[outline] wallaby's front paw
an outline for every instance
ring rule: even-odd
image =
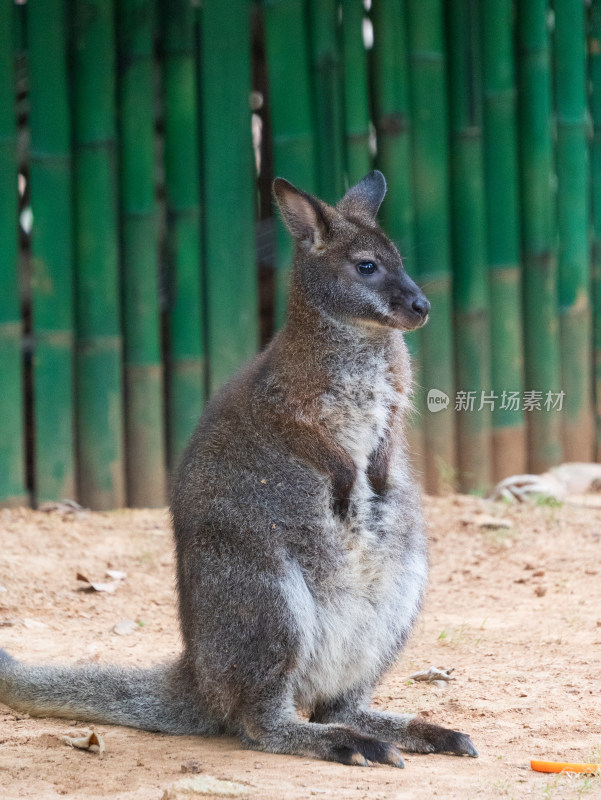
[[[414,719],[408,724],[407,731],[409,740],[406,745],[408,749],[414,752],[431,753],[447,753],[455,755],[466,755],[470,757],[478,757],[478,753],[468,735],[463,733],[427,722],[418,717]]]
[[[332,759],[348,765],[369,766],[369,762],[385,764],[404,769],[404,763],[400,753],[397,748],[388,743],[366,737],[357,736],[350,746],[335,746],[332,751]]]

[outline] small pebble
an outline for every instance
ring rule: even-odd
[[[181,772],[186,773],[199,774],[202,770],[202,763],[196,760],[189,760],[181,765]]]
[[[113,632],[119,635],[127,635],[135,631],[139,627],[135,621],[128,619],[123,619],[116,623],[113,628]]]

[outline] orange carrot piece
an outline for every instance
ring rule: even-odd
[[[564,772],[585,773],[592,773],[601,772],[601,764],[587,763],[576,763],[530,760],[531,770],[547,773],[560,773]]]

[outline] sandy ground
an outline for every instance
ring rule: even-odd
[[[480,759],[407,755],[405,771],[383,766],[361,768],[243,750],[233,739],[174,738],[110,726],[96,726],[107,746],[103,757],[66,746],[60,737],[86,728],[75,721],[25,718],[0,705],[0,798],[126,798],[130,800],[168,800],[187,796],[177,784],[188,779],[217,779],[206,797],[218,797],[223,790],[247,798],[289,799],[317,797],[386,799],[391,798],[601,798],[601,777],[548,776],[530,771],[529,758],[601,762],[601,509],[564,506],[509,507],[469,496],[425,500],[430,522],[432,572],[427,604],[408,648],[377,694],[378,707],[422,713],[429,719],[470,733],[480,753]],[[110,661],[143,665],[168,657],[180,648],[173,599],[173,559],[166,511],[123,511],[101,514],[45,513],[19,509],[0,512],[0,644],[18,657],[33,661]],[[443,688],[407,680],[410,673],[432,665],[454,669],[456,680]],[[107,568],[128,573],[113,594],[84,592],[76,573],[105,582]],[[480,526],[482,514],[511,522],[511,528]],[[117,636],[112,627],[124,618],[138,623],[130,633]]]

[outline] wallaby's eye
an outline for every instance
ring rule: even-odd
[[[356,266],[357,271],[362,275],[371,275],[378,269],[375,263],[371,261],[360,261]]]

